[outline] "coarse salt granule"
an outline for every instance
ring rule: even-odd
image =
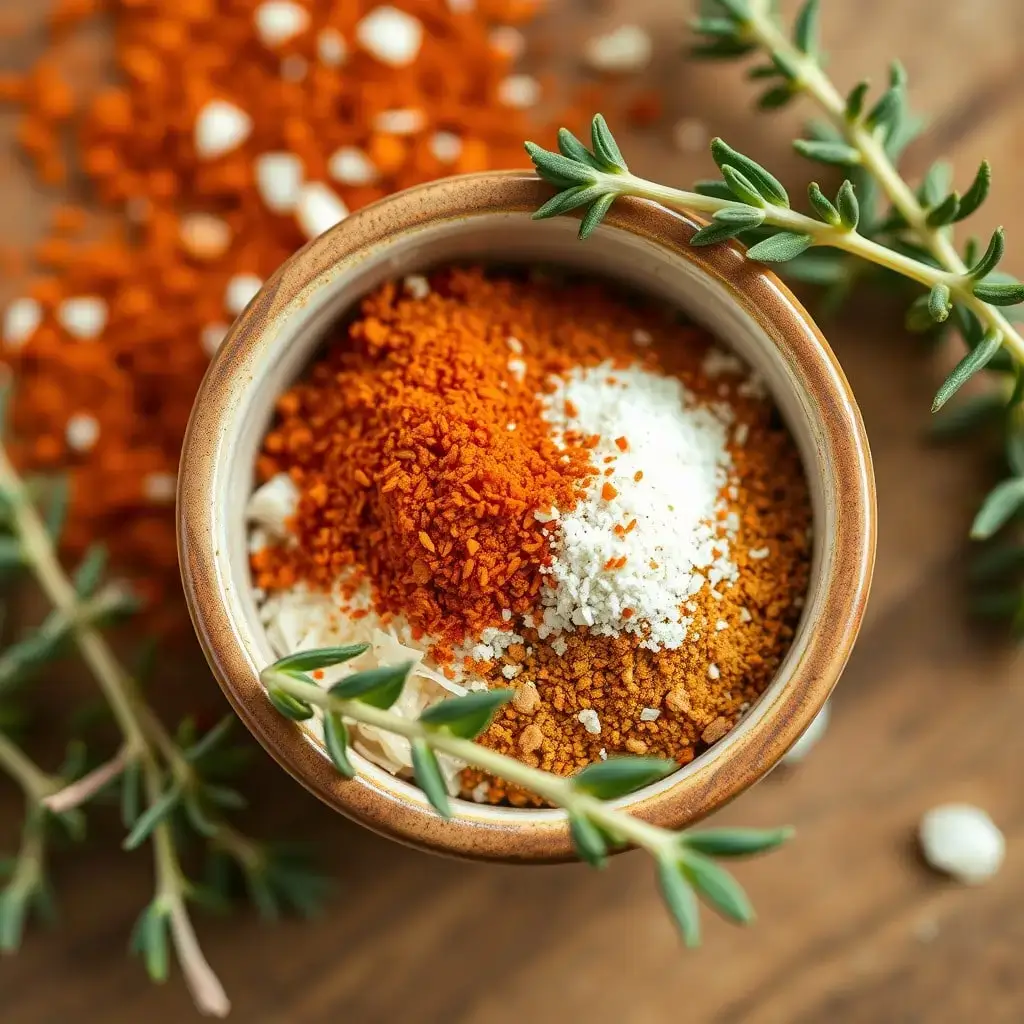
[[[983,883],[996,874],[1002,864],[1005,854],[1005,840],[1003,834],[984,810],[968,804],[947,804],[934,807],[923,816],[919,826],[919,839],[923,855],[930,866],[949,875],[966,884],[975,885]]]
[[[414,134],[422,130],[426,122],[424,112],[415,108],[399,108],[380,112],[373,118],[373,125],[376,131],[389,134],[400,135],[407,135]]]
[[[297,224],[307,239],[314,239],[346,218],[349,211],[342,199],[328,186],[321,182],[311,182],[301,188],[295,212]]]
[[[403,290],[415,300],[421,300],[427,297],[430,293],[430,287],[428,279],[425,276],[416,274],[406,276],[403,280]]]
[[[77,413],[68,418],[65,430],[65,436],[68,446],[76,451],[83,452],[92,449],[99,437],[100,431],[100,425],[94,415],[87,413]]]
[[[716,346],[712,346],[706,353],[702,361],[702,369],[709,378],[715,379],[727,375],[740,376],[746,373],[746,367],[738,357],[732,353]]]
[[[278,473],[258,488],[250,497],[246,510],[246,516],[250,523],[265,530],[272,538],[280,538],[286,535],[288,519],[294,515],[298,504],[299,494],[296,484],[287,473]]]
[[[262,281],[256,274],[235,274],[227,283],[224,300],[225,308],[234,316],[238,316],[259,291],[262,286]]]
[[[532,76],[524,74],[516,74],[507,77],[499,83],[497,93],[499,102],[506,106],[517,109],[525,109],[536,105],[540,98],[541,90],[539,82]]]
[[[376,180],[379,171],[364,151],[355,146],[343,146],[334,152],[328,160],[327,169],[330,177],[341,184],[352,185],[366,185]]]
[[[169,473],[155,472],[146,475],[142,483],[144,496],[153,503],[164,504],[174,503],[177,482],[175,474]]]
[[[183,247],[188,254],[194,258],[202,260],[211,260],[222,256],[231,244],[231,231],[229,225],[221,218],[204,212],[195,212],[183,216],[179,224],[179,236]]]
[[[765,546],[755,549],[750,549],[748,552],[748,557],[753,560],[764,560],[768,558],[771,552],[769,546]]]
[[[719,537],[718,513],[727,508],[718,495],[731,478],[732,463],[727,446],[731,410],[700,404],[677,378],[662,376],[637,366],[622,370],[606,362],[596,367],[575,369],[541,399],[556,438],[566,432],[600,436],[592,458],[598,466],[611,456],[611,475],[603,477],[577,505],[559,516],[556,542],[541,591],[543,618],[537,629],[542,638],[582,626],[599,635],[637,634],[642,646],[653,650],[678,648],[686,638],[689,622],[679,607],[708,583],[703,570],[716,569],[718,579],[733,582],[739,573],[728,552],[728,538]],[[623,536],[620,528],[634,520],[637,525]],[[607,568],[625,555],[625,566]],[[625,452],[614,441],[628,439]]]
[[[452,132],[444,131],[438,131],[433,134],[429,141],[429,147],[432,155],[440,162],[446,164],[454,163],[462,153],[463,145],[461,138]]]
[[[712,663],[708,667],[707,673],[709,678],[713,680],[719,680],[721,673],[717,664]]]
[[[200,343],[205,353],[212,358],[219,348],[229,329],[228,325],[219,321],[205,325],[200,332]]]
[[[660,716],[661,713],[659,709],[650,707],[643,707],[639,716],[639,720],[643,722],[651,722],[657,720]]]
[[[316,50],[318,59],[327,67],[338,67],[344,64],[348,55],[348,46],[344,37],[338,30],[332,27],[325,27],[318,34],[316,40]]]
[[[515,62],[524,54],[526,47],[525,37],[521,31],[511,26],[496,26],[489,32],[489,41],[492,49],[510,62]]]
[[[584,46],[584,61],[596,71],[624,74],[639,72],[649,63],[652,53],[652,43],[650,35],[638,25],[627,24],[620,26],[605,34],[590,39]]]
[[[42,308],[37,300],[27,297],[12,300],[4,311],[2,334],[4,345],[12,350],[21,348],[35,333],[42,321]]]
[[[356,25],[356,38],[360,45],[378,60],[392,67],[405,67],[414,61],[421,47],[423,35],[423,27],[419,20],[403,11],[390,6],[382,6],[375,9]]]
[[[94,296],[82,296],[67,299],[59,304],[56,311],[56,319],[67,332],[79,340],[93,340],[101,334],[108,320],[108,308],[104,299]]]
[[[601,726],[598,714],[595,709],[584,709],[578,713],[577,718],[589,734],[596,735],[600,734],[601,730]]]
[[[265,153],[256,158],[254,165],[256,186],[261,198],[268,209],[275,213],[284,214],[293,211],[298,201],[304,177],[304,166],[300,158],[289,152],[282,151]]]
[[[197,155],[202,159],[213,159],[233,150],[242,144],[250,135],[253,125],[252,118],[243,110],[226,100],[211,100],[202,107],[197,116],[194,128],[194,142]]]
[[[477,661],[494,661],[500,658],[511,645],[524,643],[524,637],[512,631],[501,630],[492,627],[483,629],[478,641],[457,652],[462,656],[468,656]]]
[[[311,22],[309,12],[303,7],[288,0],[267,0],[257,7],[254,14],[256,29],[261,41],[268,47],[275,47],[280,45],[305,31]]]

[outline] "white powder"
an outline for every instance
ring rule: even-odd
[[[402,717],[415,720],[425,708],[449,696],[466,694],[468,687],[447,679],[437,668],[427,652],[431,638],[414,639],[407,623],[397,616],[385,626],[371,609],[368,587],[350,600],[370,613],[358,620],[338,612],[343,600],[340,585],[333,593],[314,592],[302,583],[270,594],[253,591],[269,643],[277,656],[323,647],[365,641],[371,644],[369,651],[352,661],[326,669],[320,683],[325,689],[353,672],[380,666],[394,666],[412,662],[409,678],[392,711]],[[250,527],[249,550],[256,550],[287,537],[287,519],[294,511],[298,493],[287,474],[279,474],[260,487],[250,498],[245,514]],[[408,739],[364,724],[352,724],[353,747],[364,756],[395,774],[412,774],[412,756]],[[438,756],[449,792],[454,795],[459,791],[458,774],[465,764],[444,754]],[[308,725],[322,740],[322,727],[319,715]],[[495,631],[502,640],[508,635]]]
[[[592,368],[575,370],[542,399],[556,438],[568,431],[601,436],[592,461],[602,468],[606,457],[613,457],[610,476],[596,475],[591,481],[588,497],[557,519],[552,557],[540,598],[545,612],[537,629],[542,639],[584,625],[597,634],[615,636],[627,631],[644,637],[641,645],[653,650],[678,648],[686,638],[689,621],[679,610],[687,598],[699,592],[707,581],[703,570],[714,569],[718,580],[734,581],[739,573],[728,555],[729,528],[723,538],[715,514],[725,507],[718,495],[730,481],[731,460],[726,444],[733,414],[727,405],[702,406],[677,378],[661,376],[636,366],[622,371],[607,363]],[[623,568],[605,569],[610,562],[625,556]],[[637,525],[626,534],[620,534],[634,519]],[[626,438],[625,452],[615,441]]]

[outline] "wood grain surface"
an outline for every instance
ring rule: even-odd
[[[880,539],[875,591],[859,644],[834,700],[834,724],[802,768],[777,772],[718,817],[717,824],[796,824],[800,835],[788,849],[737,870],[760,912],[757,926],[744,932],[707,917],[704,948],[682,952],[655,892],[650,862],[639,854],[620,857],[602,874],[580,866],[518,868],[460,864],[407,851],[332,816],[263,757],[248,787],[261,801],[248,823],[255,832],[316,838],[339,887],[326,915],[316,923],[263,924],[248,916],[200,921],[201,941],[233,998],[236,1020],[259,1022],[463,1022],[469,1024],[698,1021],[725,1024],[1019,1022],[1024,1019],[1024,913],[1024,743],[1024,663],[1017,652],[967,625],[962,605],[965,535],[975,503],[991,479],[987,457],[974,446],[938,451],[921,439],[941,363],[896,329],[897,310],[857,308],[825,327],[861,401],[874,449],[880,500]],[[847,86],[864,73],[881,82],[888,59],[899,54],[909,69],[913,104],[934,114],[932,126],[906,159],[914,174],[945,153],[965,184],[983,155],[996,169],[992,196],[973,229],[984,236],[998,222],[1008,227],[1007,268],[1024,271],[1024,212],[1015,193],[1022,153],[1024,6],[1017,0],[833,0],[825,5],[824,34],[833,74]],[[100,822],[83,852],[57,858],[62,923],[52,934],[33,929],[20,956],[0,963],[0,1020],[23,1024],[93,1021],[162,1024],[193,1019],[180,978],[157,990],[125,955],[128,932],[151,887],[149,855],[120,853],[114,824]],[[709,173],[711,160],[674,151],[667,128],[680,116],[696,117],[802,186],[812,172],[787,152],[800,113],[756,117],[737,68],[690,65],[679,58],[685,10],[666,0],[613,0],[600,8],[565,0],[533,30],[568,75],[582,34],[634,18],[656,30],[657,58],[641,84],[664,89],[665,122],[624,138],[624,148],[639,171],[680,184]],[[984,888],[963,889],[930,874],[917,860],[912,831],[927,807],[954,798],[984,805],[1008,835],[1008,857],[1000,876]],[[0,191],[6,234],[29,241],[55,197],[37,195],[5,143]],[[14,843],[20,808],[14,788],[0,780],[0,849]],[[26,63],[39,36],[31,32],[26,43],[0,51],[5,65]],[[0,0],[0,12],[20,12],[37,22],[42,0]],[[9,141],[14,119],[2,114],[0,132]],[[101,54],[101,34],[82,45]]]

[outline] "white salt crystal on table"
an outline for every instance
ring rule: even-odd
[[[205,353],[211,357],[217,352],[229,329],[228,324],[219,321],[204,325],[200,333],[200,343]]]
[[[194,142],[197,154],[202,159],[213,159],[235,149],[245,141],[251,133],[253,125],[252,118],[244,111],[232,103],[222,100],[211,100],[202,107],[197,116],[194,128]]]
[[[57,306],[56,319],[67,332],[77,339],[86,341],[94,339],[100,335],[106,325],[108,317],[108,305],[103,299],[96,296],[81,296],[66,299]]]
[[[316,45],[317,55],[321,63],[329,67],[338,67],[344,64],[348,55],[348,46],[342,34],[336,29],[332,27],[326,27],[317,34]]]
[[[254,166],[255,182],[260,196],[267,208],[276,213],[284,214],[293,211],[299,198],[304,177],[304,165],[298,156],[286,151],[264,153],[255,159]]]
[[[431,153],[439,162],[447,164],[454,163],[460,157],[463,147],[462,139],[457,135],[447,131],[438,131],[431,136],[429,144]]]
[[[100,426],[94,415],[79,412],[74,414],[68,419],[65,430],[65,436],[68,446],[77,451],[82,452],[90,450],[99,438]]]
[[[4,312],[2,328],[2,336],[5,347],[12,349],[19,349],[29,340],[41,324],[42,318],[42,308],[37,300],[26,297],[13,300],[7,306]]]
[[[525,109],[536,105],[541,95],[540,83],[532,76],[524,74],[517,74],[506,77],[499,83],[497,93],[499,102],[506,106],[518,109]]]
[[[150,501],[157,504],[170,504],[174,502],[177,482],[176,475],[172,473],[156,472],[147,475],[143,480],[143,494]]]
[[[384,133],[398,135],[408,135],[417,133],[424,127],[426,120],[423,111],[415,108],[399,108],[380,112],[373,118],[373,126],[375,130]]]
[[[381,62],[394,67],[405,67],[414,61],[422,45],[423,26],[416,18],[391,6],[383,6],[375,9],[357,24],[356,37],[361,46]]]
[[[227,251],[231,241],[231,229],[225,220],[214,215],[202,212],[195,212],[184,215],[179,222],[179,237],[185,251],[194,258],[202,260],[211,260],[220,257]]]
[[[652,53],[652,43],[650,35],[642,27],[632,24],[624,24],[605,34],[591,38],[584,46],[584,60],[594,70],[619,74],[635,73],[643,69],[650,61]]]
[[[997,873],[1005,857],[1005,840],[1003,834],[984,810],[968,804],[952,803],[938,806],[928,811],[921,819],[918,835],[923,856],[930,866],[953,877],[966,884],[977,885],[986,881]]]
[[[264,44],[269,47],[276,47],[305,31],[311,22],[309,12],[303,7],[288,0],[268,0],[256,8],[254,17],[257,33]]]
[[[508,60],[514,62],[522,56],[526,48],[526,42],[525,37],[521,31],[511,26],[495,26],[489,33],[489,43],[496,52]]]
[[[326,184],[319,182],[311,182],[301,188],[295,212],[298,226],[307,239],[314,239],[347,217],[349,211],[342,199]]]
[[[367,185],[377,179],[378,173],[377,169],[365,152],[356,146],[342,146],[329,157],[327,166],[328,174],[337,182],[348,185]]]
[[[263,282],[258,276],[251,274],[236,274],[228,281],[225,291],[225,308],[234,316],[238,316],[259,291]]]

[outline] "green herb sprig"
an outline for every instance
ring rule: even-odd
[[[20,851],[0,864],[0,953],[16,952],[30,917],[51,920],[55,908],[47,868],[49,849],[54,839],[81,840],[85,832],[85,805],[101,793],[118,792],[127,851],[149,844],[154,858],[155,895],[140,917],[131,942],[154,982],[168,978],[173,953],[199,1010],[218,1017],[229,1012],[228,996],[201,951],[189,913],[192,906],[226,907],[239,882],[261,914],[272,918],[285,910],[311,914],[322,902],[326,884],[299,849],[257,843],[230,824],[226,815],[246,805],[243,796],[229,784],[245,751],[228,743],[232,715],[202,735],[188,719],[171,735],[142,695],[137,676],[126,669],[100,631],[137,611],[138,602],[125,585],[105,580],[106,560],[102,547],[90,548],[72,577],[63,572],[55,550],[65,513],[67,488],[58,481],[24,481],[0,443],[0,570],[8,577],[22,570],[33,576],[53,609],[39,626],[0,651],[0,768],[22,788],[26,804]],[[75,647],[95,679],[123,742],[112,757],[87,771],[84,744],[73,741],[66,764],[52,776],[35,764],[15,739],[24,717],[17,698],[53,661]],[[184,845],[199,841],[206,849],[208,869],[203,881],[190,879],[183,868]],[[0,422],[7,392],[0,388]]]
[[[915,190],[897,170],[899,156],[924,123],[908,109],[905,70],[894,63],[886,88],[873,98],[865,80],[843,95],[825,73],[817,30],[820,0],[806,0],[788,36],[782,29],[772,0],[714,0],[709,14],[694,21],[694,30],[704,38],[694,55],[707,59],[732,59],[762,52],[770,63],[755,64],[749,77],[768,84],[758,105],[775,110],[801,94],[815,102],[825,116],[793,145],[804,157],[851,173],[831,199],[816,182],[808,186],[809,215],[794,211],[784,186],[763,165],[716,138],[710,148],[722,178],[698,183],[692,192],[670,188],[633,175],[602,116],[594,117],[590,149],[564,129],[558,134],[558,153],[527,142],[526,148],[539,174],[559,191],[534,214],[541,219],[585,207],[579,237],[589,237],[619,196],[637,196],[670,207],[712,215],[710,224],[694,234],[692,245],[712,245],[734,237],[749,243],[748,257],[765,263],[784,263],[794,278],[829,286],[833,303],[844,295],[860,275],[855,261],[864,261],[923,288],[908,309],[907,327],[930,331],[948,322],[956,325],[968,351],[937,391],[931,410],[938,413],[978,372],[987,371],[997,384],[984,394],[960,400],[936,421],[936,432],[947,437],[996,422],[1002,427],[1008,476],[989,493],[973,521],[971,537],[986,541],[1024,514],[1024,339],[1013,322],[1024,299],[1024,283],[998,269],[1005,247],[1003,229],[996,229],[984,248],[972,238],[958,251],[951,229],[980,208],[990,191],[991,169],[985,161],[961,193],[951,188],[946,163],[933,164]],[[1024,585],[1011,581],[1024,559],[1024,545],[1017,539],[983,552],[974,577],[985,588],[973,606],[980,613],[1009,617],[1024,636]]]
[[[349,723],[354,722],[385,730],[410,740],[415,780],[435,812],[446,818],[455,814],[437,755],[443,753],[528,790],[566,812],[573,844],[580,858],[597,868],[604,866],[611,851],[629,845],[645,849],[655,860],[661,893],[687,947],[700,944],[699,899],[736,924],[752,922],[754,912],[741,886],[713,859],[750,856],[775,848],[790,837],[792,829],[723,829],[676,833],[637,819],[609,802],[662,779],[679,767],[674,761],[651,757],[617,757],[594,763],[568,779],[528,765],[474,742],[488,727],[495,711],[514,697],[514,691],[506,689],[472,692],[431,705],[415,721],[389,710],[400,696],[408,678],[411,664],[353,672],[325,691],[308,673],[348,662],[369,649],[367,643],[309,651],[283,658],[260,673],[270,701],[282,716],[300,723],[322,714],[326,751],[338,772],[349,779],[357,773],[349,752]]]

